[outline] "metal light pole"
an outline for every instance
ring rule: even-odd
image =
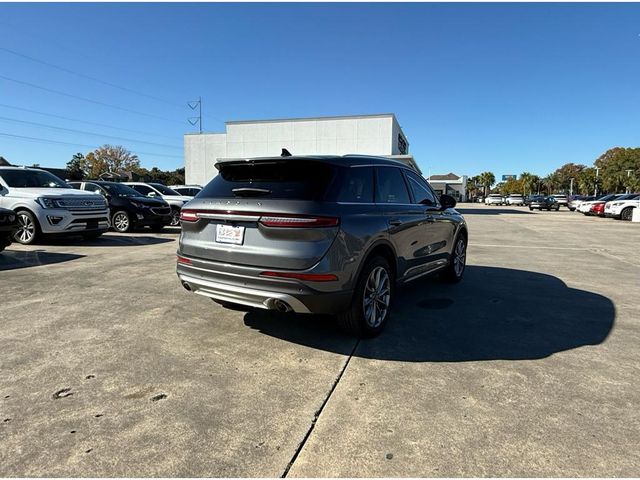
[[[595,184],[594,197],[597,197],[598,188],[598,184],[599,172],[600,168],[599,167],[595,167],[596,171],[596,179]]]
[[[632,169],[628,169],[627,171],[626,169],[627,175],[627,179],[628,177],[626,191],[627,194],[631,193],[630,191],[629,182],[630,174],[633,170]]]
[[[570,181],[570,196],[573,196],[573,190],[574,178],[571,178]]]

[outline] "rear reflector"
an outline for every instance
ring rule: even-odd
[[[266,271],[259,274],[262,276],[274,277],[283,278],[289,278],[307,281],[323,282],[332,281],[337,281],[338,279],[336,275],[330,274],[309,274],[286,272],[282,272]]]
[[[192,265],[192,261],[190,259],[177,255],[177,263],[182,264],[188,265]]]

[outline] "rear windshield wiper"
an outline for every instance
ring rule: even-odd
[[[272,193],[272,191],[268,189],[259,188],[251,187],[244,187],[240,188],[236,188],[232,189],[234,195],[242,197],[248,197],[268,195]]]

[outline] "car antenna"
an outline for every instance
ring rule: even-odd
[[[292,156],[292,155],[286,148],[282,148],[281,158],[282,157],[288,157]]]

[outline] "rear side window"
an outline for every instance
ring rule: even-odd
[[[219,175],[206,185],[200,194],[198,198],[229,198],[256,197],[273,199],[322,200],[326,191],[333,177],[334,167],[328,164],[312,161],[296,159],[280,160],[221,164]]]
[[[336,199],[339,202],[366,203],[373,203],[373,168],[369,167],[352,167],[346,168],[340,171],[340,184]]]
[[[431,206],[437,205],[437,201],[434,195],[431,191],[418,177],[418,176],[410,172],[406,172],[407,179],[413,195],[415,203],[424,205]]]
[[[375,167],[377,180],[376,191],[376,203],[396,203],[407,204],[411,203],[407,187],[400,169],[393,167]]]
[[[153,189],[145,185],[131,185],[131,189],[132,188],[143,195],[146,196],[150,193],[155,191]]]

